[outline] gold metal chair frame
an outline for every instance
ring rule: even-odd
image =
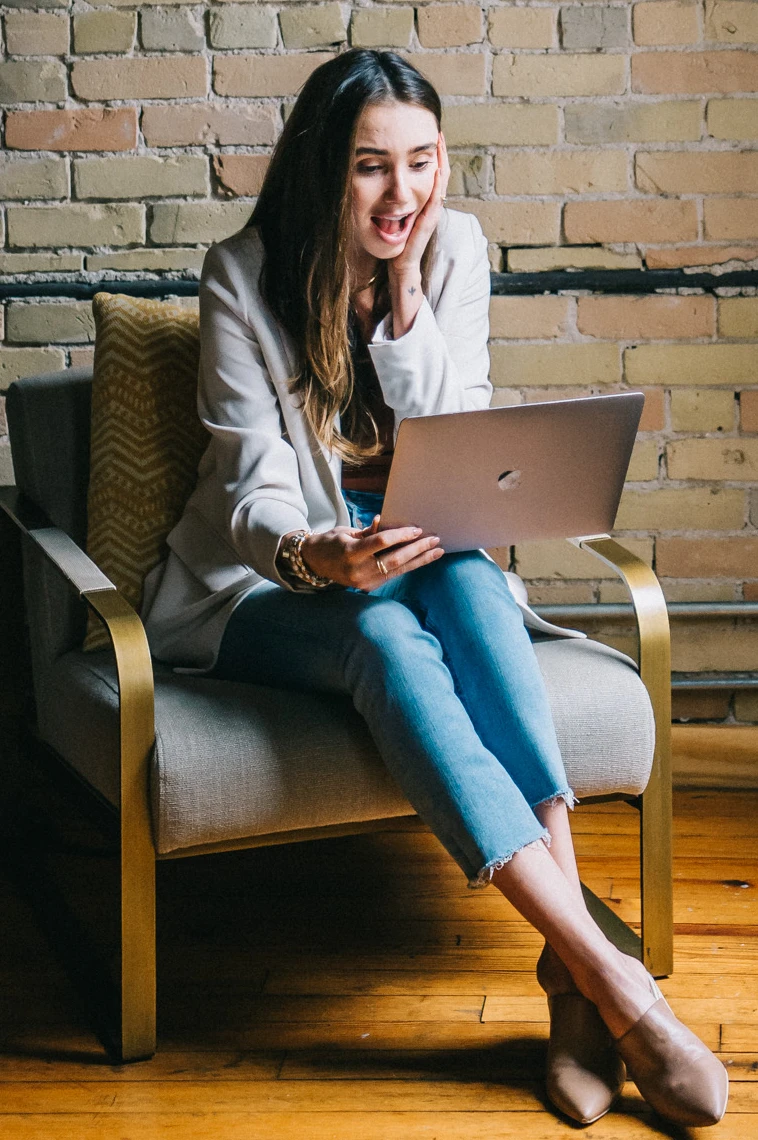
[[[48,520],[12,487],[0,488],[0,513],[40,549],[106,626],[115,654],[119,688],[120,734],[121,974],[119,1051],[123,1062],[150,1058],[156,1051],[156,959],[155,860],[361,833],[392,825],[392,821],[380,820],[264,835],[157,855],[153,843],[149,797],[149,760],[154,741],[154,685],[151,659],[145,632],[137,613],[71,538]],[[654,572],[640,559],[606,535],[571,541],[612,568],[624,580],[632,599],[638,627],[640,676],[650,696],[656,724],[656,742],[652,773],[645,791],[639,796],[597,798],[625,798],[640,810],[641,908],[641,939],[601,900],[584,887],[589,908],[610,938],[628,952],[640,957],[654,976],[665,976],[673,970],[673,954],[670,640],[666,603]]]

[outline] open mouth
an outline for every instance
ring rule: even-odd
[[[412,213],[400,216],[372,216],[371,221],[383,236],[391,238],[398,238],[407,234],[409,228],[409,224],[413,217]]]

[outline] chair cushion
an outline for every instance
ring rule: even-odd
[[[195,483],[198,461],[209,439],[195,410],[199,349],[197,313],[165,302],[100,292],[93,300],[96,334],[93,384],[87,552],[135,608],[139,609],[145,575],[166,555],[165,538],[178,520]],[[90,619],[84,649],[90,650],[108,645],[107,633],[96,619]]]
[[[301,693],[172,673],[160,668],[156,674],[156,739],[151,772],[154,834],[158,852],[271,833],[409,814],[413,811],[381,762],[363,722],[347,698]],[[578,795],[642,792],[649,778],[654,742],[653,719],[648,697],[632,662],[619,652],[593,641],[545,639],[534,645],[547,686],[570,784]],[[118,724],[115,668],[109,653],[85,654],[77,651],[65,655],[50,669],[37,715],[42,736],[113,804],[118,802]]]

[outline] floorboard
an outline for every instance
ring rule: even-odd
[[[542,940],[493,890],[472,893],[435,838],[418,824],[393,831],[159,865],[159,1051],[154,1061],[125,1066],[111,1065],[77,991],[46,937],[32,887],[15,873],[0,878],[4,934],[0,942],[0,1133],[4,1140],[495,1140],[549,1140],[576,1135],[576,1128],[549,1108],[541,1081],[548,1027],[547,1006],[533,975]],[[658,1135],[703,1140],[752,1140],[758,1130],[758,793],[692,791],[675,795],[675,973],[660,984],[675,1010],[720,1056],[732,1077],[729,1112],[716,1128],[678,1131],[653,1115],[630,1081],[615,1111],[584,1131],[595,1140],[634,1140]],[[113,849],[68,805],[51,799],[54,818],[35,871],[50,889],[112,962],[115,950],[117,877]],[[625,919],[640,921],[636,812],[619,803],[580,806],[571,817],[583,879]]]

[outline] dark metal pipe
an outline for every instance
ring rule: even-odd
[[[698,289],[712,292],[720,288],[758,287],[758,270],[741,270],[719,274],[708,272],[689,273],[682,270],[564,270],[528,273],[491,273],[491,291],[493,295],[525,295],[581,291],[599,293],[648,294],[659,290]],[[9,283],[0,283],[0,299],[8,300],[41,297],[68,297],[88,300],[99,291],[157,298],[173,295],[188,296],[197,295],[199,282],[196,278],[179,278],[102,280],[96,282],[75,280]]]
[[[533,607],[541,617],[551,621],[558,619],[594,620],[620,618],[632,618],[635,612],[631,603],[589,603],[585,604],[556,604]],[[671,602],[667,607],[670,617],[674,618],[685,617],[758,617],[758,602],[733,601],[735,602]]]

